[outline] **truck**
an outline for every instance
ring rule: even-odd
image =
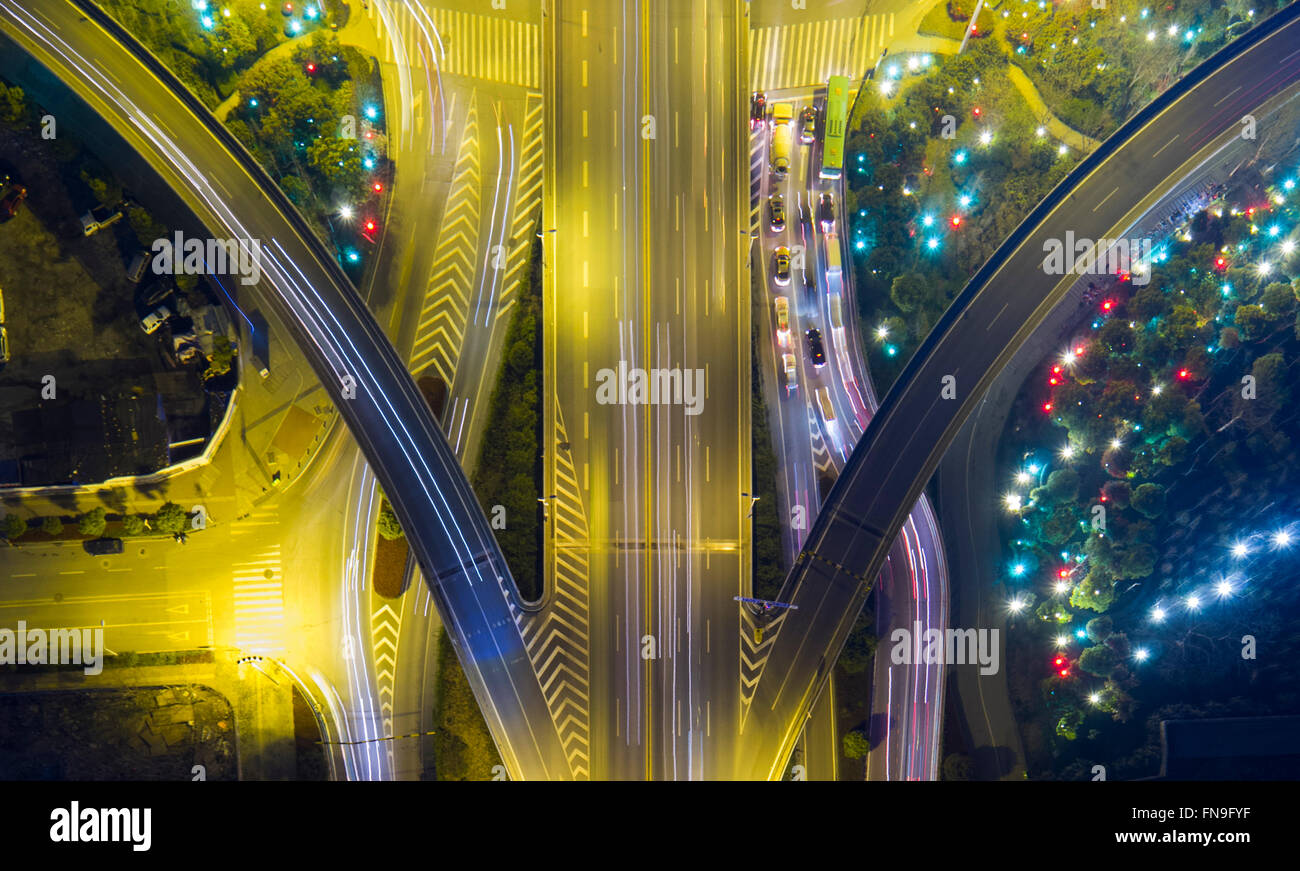
[[[81,221],[84,237],[89,237],[121,220],[124,214],[122,208],[111,209],[104,206],[95,206],[81,216]]]
[[[816,390],[815,395],[816,401],[825,423],[829,427],[833,427],[836,421],[836,417],[833,404],[830,398],[828,389],[824,386]]]
[[[772,172],[779,178],[784,178],[789,169],[789,165],[793,138],[792,120],[793,116],[793,103],[778,103],[773,106],[772,113],[771,144],[770,163]]]

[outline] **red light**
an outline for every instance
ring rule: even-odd
[[[981,114],[981,109],[978,107],[974,107],[972,111],[975,117],[979,117]]]
[[[1075,348],[1075,352],[1076,356],[1082,356],[1084,352],[1083,346],[1079,346]]]
[[[1069,669],[1061,669],[1059,673],[1061,677],[1069,677]]]
[[[1107,300],[1103,302],[1102,307],[1103,311],[1110,311],[1113,307],[1113,301]]]
[[[308,63],[306,69],[308,73],[314,73],[316,69],[316,65],[313,63]]]
[[[376,226],[374,221],[367,221],[365,224],[365,228],[368,232],[372,232],[375,230]]]
[[[379,182],[375,182],[372,186],[373,190],[377,193],[381,193],[383,189],[383,185]]]
[[[1053,367],[1053,374],[1060,374],[1062,368],[1058,365]]]
[[[1058,655],[1054,660],[1054,665],[1059,667],[1064,665],[1065,661],[1063,656]]]
[[[951,219],[951,223],[954,228],[960,227],[962,219],[960,215],[953,215]]]
[[[1255,207],[1251,207],[1246,210],[1247,215],[1252,217],[1255,211]]]
[[[1049,385],[1055,386],[1059,384],[1059,378],[1053,377],[1049,379]]]
[[[1217,268],[1221,269],[1225,267],[1226,263],[1225,259],[1222,257],[1218,257],[1215,262]]]
[[[1059,576],[1063,578],[1068,577],[1069,573],[1068,569],[1063,568],[1059,572]]]
[[[1190,373],[1187,369],[1181,369],[1178,373],[1178,377],[1184,380],[1188,378]]]
[[[1053,407],[1052,403],[1048,402],[1043,405],[1043,409],[1045,413],[1050,413]]]

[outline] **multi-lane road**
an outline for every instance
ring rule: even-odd
[[[585,534],[553,539],[547,555],[552,584],[588,592],[590,666],[591,777],[605,779],[685,779],[711,776],[714,757],[735,748],[738,623],[734,600],[747,570],[749,462],[748,281],[742,266],[749,238],[739,236],[748,170],[738,158],[745,109],[739,45],[745,34],[743,3],[721,0],[692,5],[631,1],[614,4],[562,3],[555,14],[554,139],[548,142],[555,192],[547,305],[547,386],[554,403],[546,448],[552,481],[566,465],[577,485],[556,509],[582,514]],[[680,385],[651,404],[597,389],[617,376],[623,370],[667,370],[665,384]]]
[[[1300,76],[1300,9],[1288,6],[1263,32],[1243,36],[1218,63],[1212,60],[1125,125],[1041,204],[973,279],[919,349],[871,423],[818,519],[782,596],[802,606],[784,622],[758,689],[755,707],[767,716],[767,728],[756,742],[749,776],[772,777],[797,738],[798,727],[849,631],[850,623],[907,515],[953,436],[999,369],[1065,293],[1073,280],[1043,273],[1044,241],[1073,232],[1076,238],[1118,238],[1146,206],[1224,140],[1240,134],[1242,116],[1295,87]],[[944,400],[942,390],[955,383],[958,398]]]

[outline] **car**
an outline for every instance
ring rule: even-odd
[[[778,295],[775,299],[776,323],[776,330],[778,339],[782,345],[787,344],[789,339],[789,301],[788,297]]]
[[[751,130],[764,120],[766,112],[766,98],[764,92],[757,92],[752,95],[751,102]]]
[[[815,368],[820,368],[826,364],[826,360],[821,332],[815,328],[810,328],[806,334],[810,359]]]
[[[782,358],[786,381],[786,386],[787,392],[792,392],[797,389],[798,384],[797,377],[797,366],[794,354],[783,354]]]
[[[10,354],[8,342],[7,329],[2,325],[0,325],[0,365],[7,363],[10,358]]]
[[[818,219],[824,231],[829,231],[834,225],[835,220],[834,201],[833,194],[829,192],[823,192],[820,197],[817,209]]]
[[[121,554],[124,550],[124,545],[122,539],[118,538],[100,538],[89,540],[83,542],[83,548],[88,554],[97,556],[104,555]]]
[[[816,134],[816,112],[812,107],[807,106],[803,108],[800,116],[801,122],[801,129],[800,140],[805,144],[810,144],[814,141]]]
[[[783,196],[779,195],[774,195],[769,197],[768,204],[769,222],[772,231],[779,232],[785,228],[786,220],[786,215]]]
[[[27,195],[27,189],[21,185],[15,184],[10,186],[0,199],[0,219],[7,219],[12,218]]]
[[[171,311],[165,306],[159,306],[148,313],[141,321],[141,326],[146,334],[151,335],[158,330],[161,325],[172,316]]]
[[[774,277],[777,284],[783,286],[788,285],[790,280],[790,252],[788,248],[784,246],[780,246],[775,249],[774,254]]]

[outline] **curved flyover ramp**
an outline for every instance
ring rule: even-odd
[[[1079,277],[1047,275],[1043,269],[1045,239],[1119,237],[1161,192],[1242,130],[1241,118],[1300,83],[1300,5],[1292,4],[1215,54],[1128,122],[1082,162],[1040,203],[976,274],[922,343],[866,430],[815,523],[779,598],[799,606],[785,618],[756,689],[749,720],[735,757],[735,777],[776,779],[898,532],[949,445],[998,372]],[[956,399],[941,398],[946,375],[955,379]]]
[[[513,581],[467,480],[400,358],[332,256],[259,165],[161,64],[90,3],[45,2],[34,8],[25,0],[0,0],[0,30],[111,125],[180,197],[212,235],[260,241],[262,277],[257,293],[290,329],[370,462],[404,527],[510,775],[517,779],[570,779],[572,775],[515,620],[519,609]]]

